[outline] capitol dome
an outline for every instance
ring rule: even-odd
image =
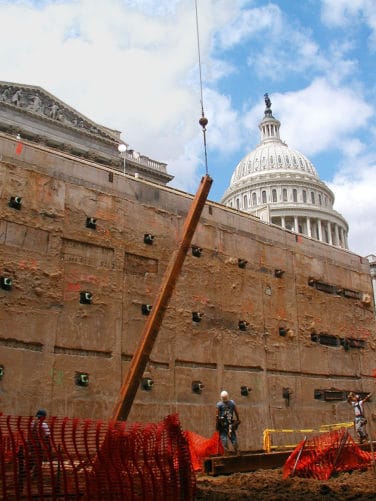
[[[281,123],[272,115],[270,98],[265,93],[265,102],[266,106],[264,118],[259,125],[261,136],[260,144],[239,162],[231,178],[230,184],[222,199],[223,204],[255,215],[264,221],[326,243],[340,247],[347,248],[348,225],[345,219],[333,209],[334,199],[334,194],[320,178],[312,162],[300,152],[289,147],[280,138],[279,131]]]

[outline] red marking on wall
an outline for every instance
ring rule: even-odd
[[[265,263],[265,254],[263,250],[262,253],[260,255],[260,261],[259,259],[260,265],[264,265]]]
[[[68,283],[79,283],[83,284],[87,283],[102,286],[108,286],[110,282],[109,278],[102,279],[97,276],[92,274],[88,275],[81,273],[78,271],[70,271],[70,272],[66,274],[66,279]]]
[[[244,304],[244,308],[246,313],[253,313],[254,311],[254,306],[253,302],[249,301]]]
[[[16,146],[15,152],[18,156],[19,155],[22,153],[23,149],[23,144],[20,142],[18,142]]]
[[[201,296],[195,295],[197,296],[193,296],[193,299],[198,302],[202,304],[207,304],[209,303],[209,299],[207,297]]]
[[[68,291],[72,291],[77,292],[75,291],[80,291],[81,287],[81,285],[77,283],[67,283],[66,286],[66,290]]]
[[[371,374],[373,378],[376,378],[376,369],[372,369],[372,374]]]
[[[277,316],[281,319],[286,319],[286,312],[285,307],[284,309],[283,307],[278,310],[277,311]]]
[[[23,260],[19,261],[18,266],[19,269],[23,270],[27,269],[36,270],[37,268],[37,262],[35,259],[31,259],[29,260]]]
[[[368,338],[371,334],[370,330],[369,330],[361,326],[357,328],[352,330],[351,335],[353,337],[358,337],[363,340]]]

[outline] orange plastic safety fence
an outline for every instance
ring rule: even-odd
[[[176,414],[156,424],[137,424],[129,425],[125,422],[110,422],[85,419],[53,417],[42,421],[27,417],[0,416],[0,498],[8,500],[35,499],[61,500],[76,499],[88,501],[119,500],[155,501],[176,500],[188,501],[194,499],[196,481],[190,458],[189,447]]]
[[[217,432],[214,433],[211,438],[207,439],[193,432],[189,431],[185,431],[185,435],[188,441],[190,450],[191,460],[194,470],[197,471],[203,470],[203,463],[205,459],[211,456],[216,455],[223,454],[224,450],[219,437],[219,433]]]
[[[362,450],[358,447],[346,429],[340,429],[310,438],[299,443],[287,460],[283,469],[283,474],[284,478],[295,475],[302,477],[314,478],[324,480],[328,479],[334,473],[360,469],[369,467],[372,461],[372,454]]]

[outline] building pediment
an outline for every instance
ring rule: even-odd
[[[24,140],[28,140],[80,157],[120,170],[127,174],[134,175],[162,184],[168,183],[174,177],[167,173],[165,163],[159,162],[129,150],[120,155],[118,145],[123,142],[120,137],[120,132],[100,125],[96,123],[40,87],[36,86],[0,81],[0,131],[17,136]]]
[[[75,129],[79,132],[89,134],[109,141],[119,142],[120,138],[120,132],[102,126],[94,122],[51,94],[40,87],[9,82],[0,82],[0,104],[16,109],[27,114],[35,115],[40,119],[54,122],[62,126]]]

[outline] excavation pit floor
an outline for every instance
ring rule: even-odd
[[[310,501],[342,501],[351,500],[355,501],[376,500],[376,472],[372,468],[363,471],[357,470],[352,472],[341,473],[327,480],[320,480],[300,478],[296,477],[283,479],[282,469],[259,470],[248,473],[236,473],[229,475],[209,476],[202,474],[197,475],[197,494],[194,500],[233,501],[251,500],[260,501],[291,501],[295,500]]]

